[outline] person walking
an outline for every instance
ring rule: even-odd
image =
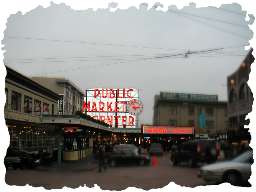
[[[105,156],[104,152],[105,154],[103,146],[104,145],[100,145],[98,149],[98,172],[102,172],[103,167],[105,170],[104,164],[105,164],[104,160],[105,162]]]

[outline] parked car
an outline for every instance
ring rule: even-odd
[[[33,157],[35,156],[33,155],[23,151],[20,151],[12,149],[9,148],[7,151],[6,156],[4,160],[4,163],[7,169],[11,167],[11,168],[15,169],[20,168],[18,169],[30,168],[34,168],[40,164],[40,158]]]
[[[195,140],[191,140],[180,144],[171,150],[171,156],[170,158],[174,166],[175,166],[181,163],[187,163],[190,167],[194,167],[198,165],[198,163],[204,163],[202,162],[211,163],[217,160],[218,153],[216,147],[217,143],[213,140],[209,139],[197,139]]]
[[[152,155],[157,155],[162,156],[163,154],[163,149],[161,144],[159,143],[152,143],[150,146],[149,150],[149,154]]]
[[[135,145],[131,144],[118,144],[120,145],[116,145],[113,147],[113,151],[109,156],[109,163],[111,166],[122,165],[141,165],[139,166],[148,165],[150,162],[150,158],[148,155],[140,154],[139,155],[138,149]]]
[[[202,178],[208,183],[218,184],[223,182],[227,182],[233,185],[240,185],[247,184],[251,174],[251,166],[253,163],[253,155],[252,150],[250,150],[243,153],[236,157],[231,160],[219,162],[201,167],[200,171],[198,176]]]

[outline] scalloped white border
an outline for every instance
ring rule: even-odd
[[[53,1],[45,0],[8,0],[3,2],[3,0],[0,3],[0,39],[2,40],[4,36],[3,33],[6,27],[7,20],[10,14],[15,14],[20,10],[23,14],[33,9],[39,5],[46,7],[50,5],[50,2],[59,3],[64,3],[76,10],[91,8],[95,9],[108,7],[109,2],[118,2],[118,8],[125,9],[132,6],[139,7],[140,4],[146,2],[151,7],[157,2],[161,2],[164,6],[163,10],[167,10],[168,5],[176,5],[179,9],[191,2],[196,3],[196,7],[204,7],[211,6],[220,7],[221,4],[227,4],[238,3],[243,7],[241,8],[251,14],[256,13],[255,4],[254,5],[255,0],[196,0],[192,1],[186,0],[160,0],[156,1],[150,0],[95,0],[91,1],[79,0],[51,0]],[[9,143],[9,136],[4,118],[4,112],[5,94],[4,90],[5,84],[5,78],[6,72],[3,63],[3,50],[0,50],[0,59],[1,63],[0,68],[0,110],[1,108],[0,117],[0,161],[3,162],[4,156]],[[173,183],[170,184],[161,189],[153,189],[149,191],[181,191],[208,191],[206,192],[215,191],[213,192],[226,190],[231,191],[255,191],[256,188],[255,163],[252,167],[252,175],[250,181],[252,183],[252,187],[246,188],[235,187],[228,184],[225,184],[214,186],[199,187],[193,188],[182,187]],[[36,188],[29,186],[24,187],[10,186],[5,184],[5,168],[2,162],[0,165],[0,191],[26,191],[30,190],[35,191],[46,191],[42,188]],[[250,130],[252,137],[251,145],[254,149],[256,143],[255,136],[256,131],[253,125],[256,125],[256,119],[255,110],[247,116],[251,119]],[[249,85],[255,96],[256,94],[256,85],[253,77],[256,77],[255,63],[252,63]],[[58,190],[52,190],[55,191],[101,191],[99,187],[95,186],[94,188],[85,188],[80,187],[76,189],[65,188]],[[255,36],[250,42],[251,47],[253,47],[255,54],[256,46]],[[124,191],[144,191],[141,189],[129,188]],[[255,32],[256,25],[255,23],[249,27]],[[254,101],[253,110],[255,106],[255,102]]]

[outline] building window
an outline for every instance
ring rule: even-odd
[[[177,108],[172,106],[170,108],[170,114],[172,115],[176,115],[177,113]]]
[[[206,120],[206,128],[209,129],[213,129],[214,127],[214,121],[212,120]]]
[[[25,95],[24,98],[24,113],[32,113],[32,98],[30,97]]]
[[[195,110],[194,106],[189,106],[188,109],[188,114],[190,115],[194,115],[195,111]]]
[[[237,129],[239,125],[237,124],[239,124],[236,117],[233,117],[229,119],[229,125],[231,129]]]
[[[226,118],[227,114],[227,108],[225,108],[224,111],[224,115]]]
[[[20,113],[21,109],[21,94],[14,91],[12,91],[11,98],[11,109],[17,111],[19,111]]]
[[[45,103],[43,103],[43,114],[47,114],[45,115],[49,114],[49,104]]]
[[[188,120],[188,126],[189,126],[193,127],[194,125],[194,120]]]
[[[207,107],[206,110],[206,114],[209,116],[213,116],[214,112],[214,109],[211,107]]]
[[[198,111],[199,114],[203,112],[203,110],[201,106],[200,108],[199,106]]]
[[[40,115],[41,113],[41,101],[37,100],[34,100],[34,110],[35,114]]]
[[[171,119],[169,121],[169,125],[173,126],[177,126],[177,120]]]
[[[232,103],[236,101],[237,97],[236,98],[236,94],[234,90],[235,89],[232,89],[229,94],[229,102]]]
[[[63,115],[63,99],[59,99],[61,100],[58,100],[58,109],[59,115]]]
[[[52,104],[52,115],[54,115],[54,104]]]
[[[227,119],[225,122],[225,128],[226,130],[230,127],[230,123]]]
[[[240,88],[239,91],[239,99],[242,100],[248,99],[247,98],[247,94],[248,90],[247,85],[246,83],[243,83]]]

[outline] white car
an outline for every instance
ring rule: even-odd
[[[216,184],[224,182],[227,182],[233,185],[240,185],[246,183],[248,183],[248,181],[251,175],[251,165],[253,162],[253,154],[252,149],[241,154],[232,160],[219,162],[208,165],[202,166],[200,169],[199,175],[198,176],[204,179],[207,183],[212,184]]]

